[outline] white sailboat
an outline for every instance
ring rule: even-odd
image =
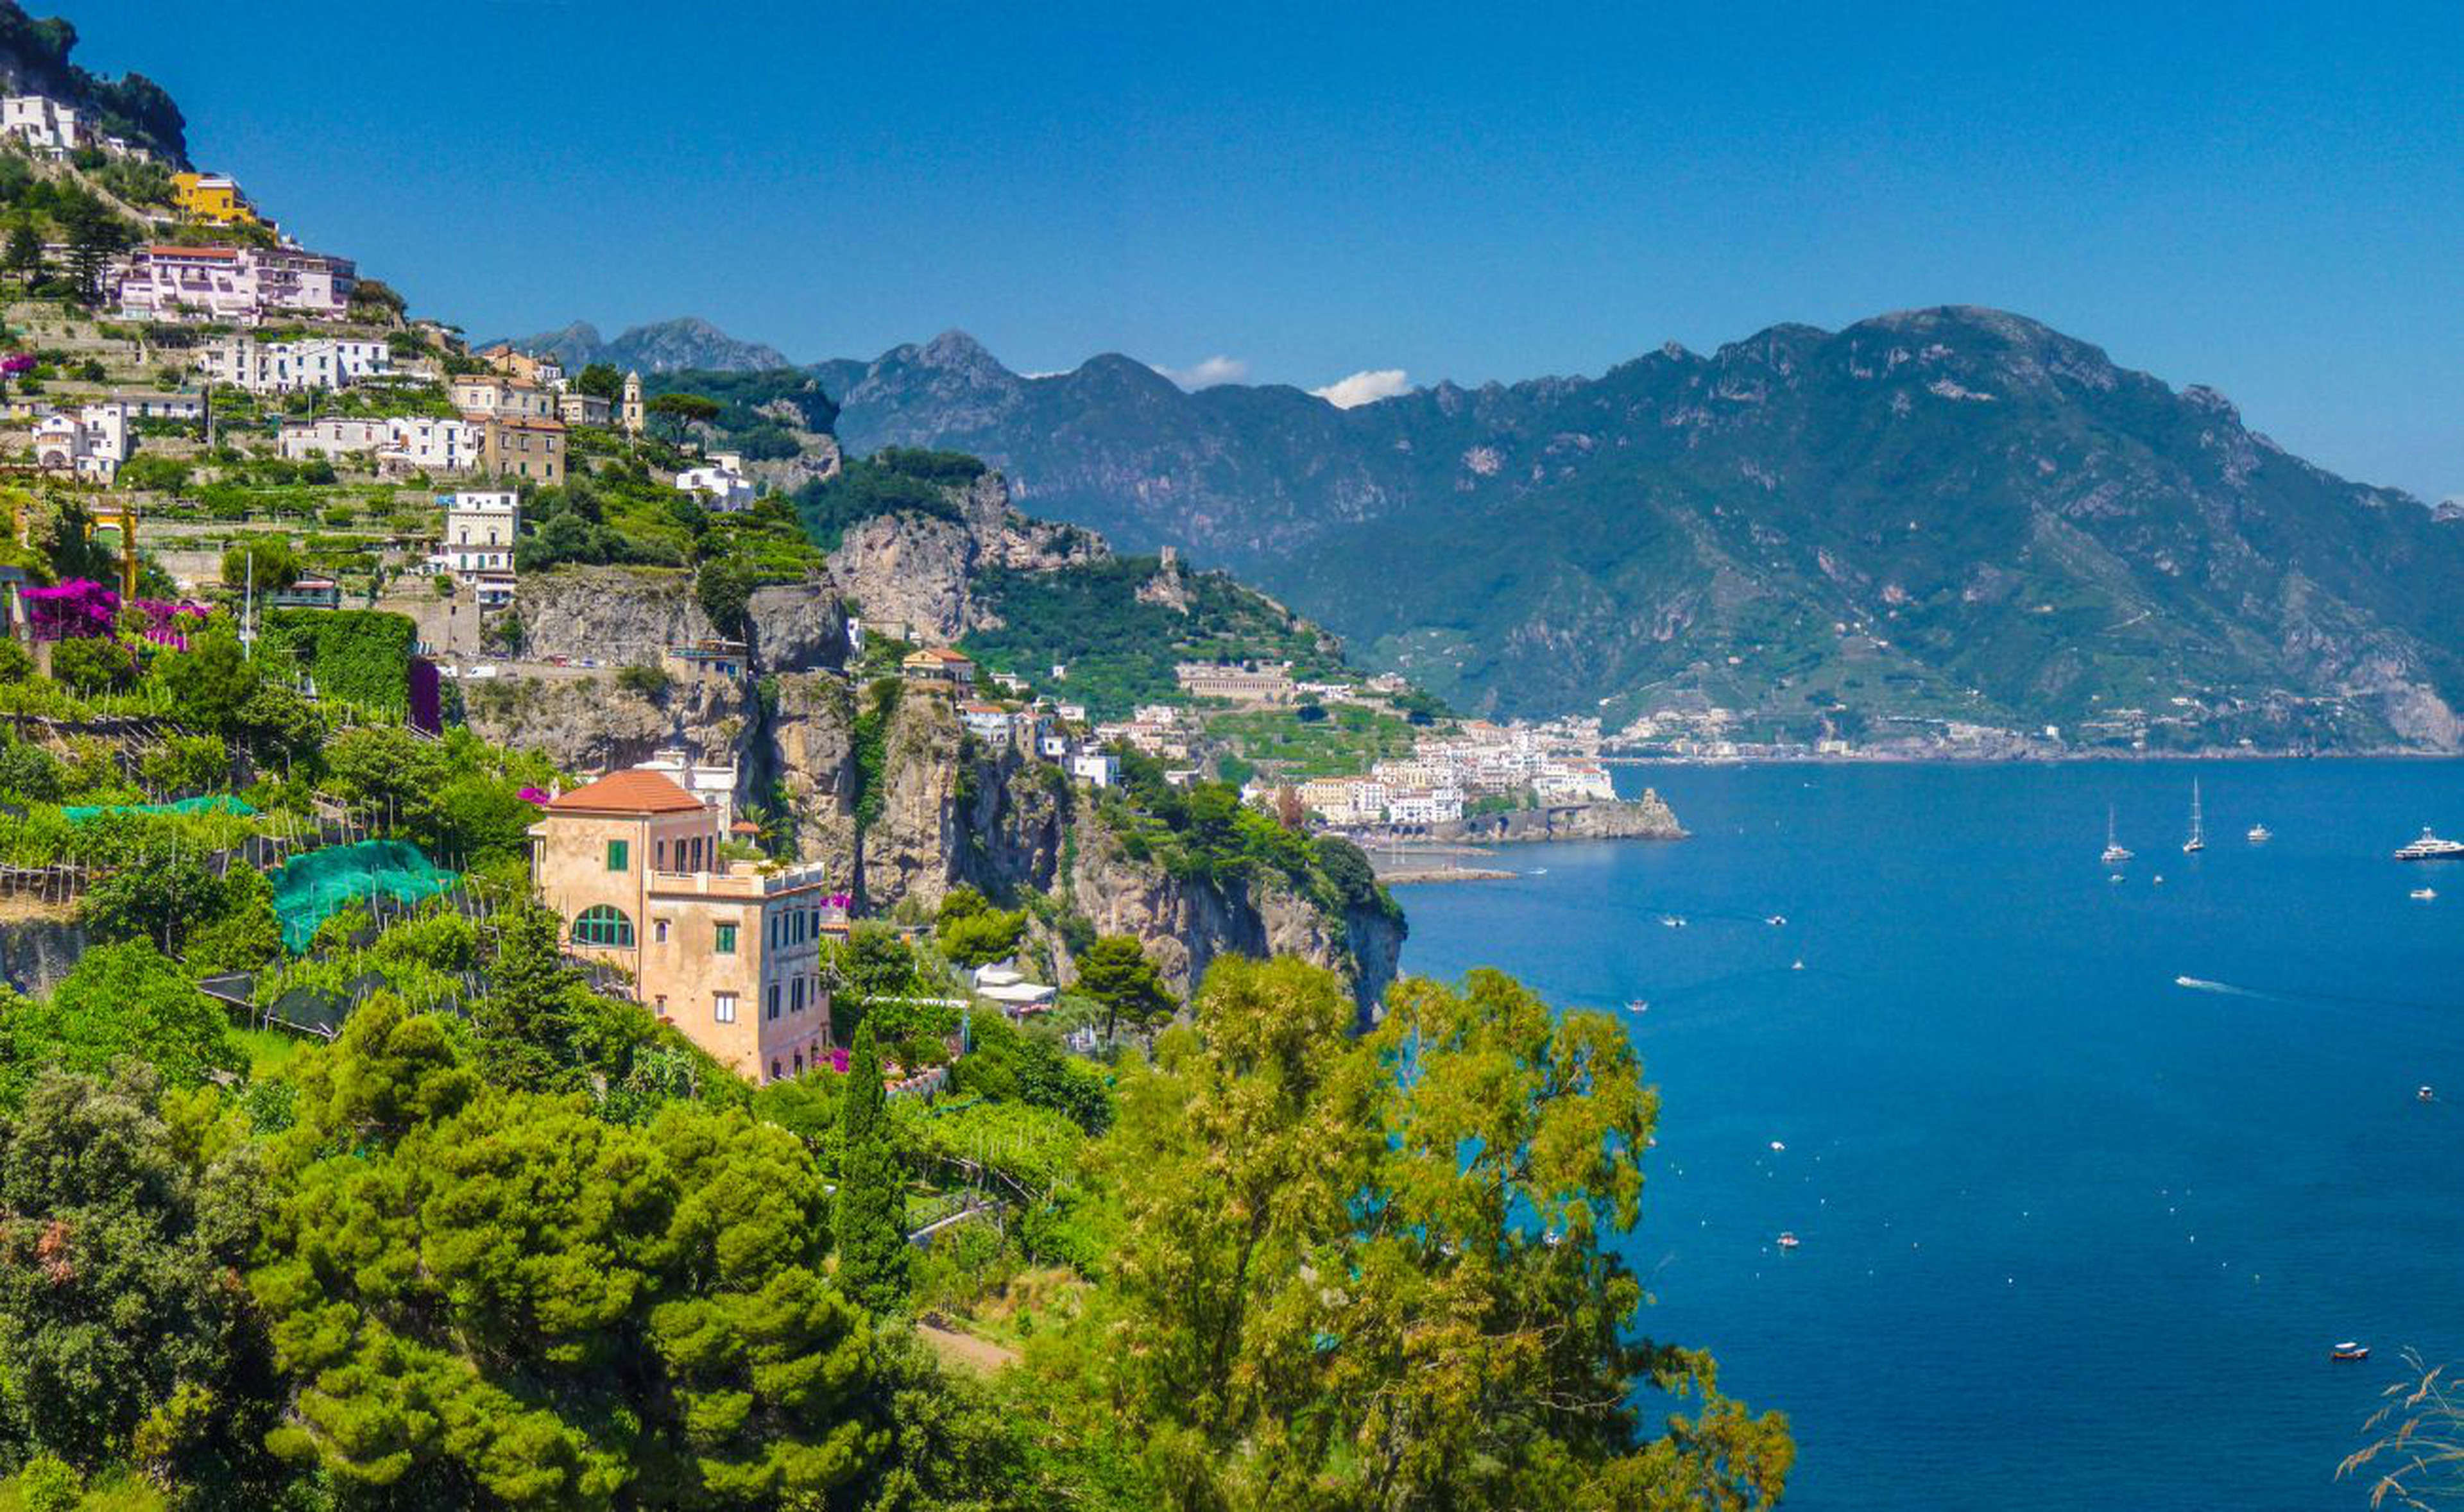
[[[2108,835],[2107,844],[2101,854],[2101,861],[2108,866],[2118,865],[2132,859],[2134,853],[2119,844],[2115,827],[2115,815],[2113,807],[2108,805]]]
[[[2205,848],[2202,820],[2199,781],[2194,778],[2189,834],[2182,848],[2186,854],[2198,852]]]

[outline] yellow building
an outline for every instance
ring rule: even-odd
[[[220,226],[254,226],[264,224],[234,180],[227,176],[182,171],[173,177],[174,202],[181,213],[191,219]]]
[[[828,903],[820,864],[785,868],[719,859],[720,814],[661,774],[638,769],[614,773],[552,800],[541,822],[533,827],[535,871],[543,902],[562,919],[572,953],[618,965],[632,975],[640,1000],[723,1063],[755,1083],[802,1074],[829,1055],[830,1004],[821,973],[820,942],[843,927],[843,915]]]

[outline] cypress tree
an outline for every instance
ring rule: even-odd
[[[889,1126],[877,1041],[871,1023],[859,1023],[841,1108],[841,1172],[833,1210],[840,1286],[850,1296],[871,1311],[890,1311],[904,1298],[907,1282],[908,1248],[902,1227],[903,1198],[899,1162]]]
[[[536,902],[524,902],[501,915],[501,939],[491,972],[491,993],[477,1004],[473,1017],[483,1071],[496,1084],[517,1090],[539,1092],[561,1091],[582,1084],[572,996],[581,978],[562,959],[558,915]]]

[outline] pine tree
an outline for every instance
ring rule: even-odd
[[[903,1197],[899,1163],[888,1119],[877,1041],[870,1022],[858,1025],[841,1111],[841,1172],[833,1210],[841,1288],[870,1310],[885,1311],[897,1306],[906,1292],[908,1249],[901,1223]]]
[[[574,1043],[577,1028],[572,1001],[579,977],[562,960],[556,913],[536,903],[525,903],[503,915],[501,941],[491,972],[492,989],[473,1013],[482,1066],[492,1082],[519,1091],[560,1091],[580,1084],[582,1076]]]

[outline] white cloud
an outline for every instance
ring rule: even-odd
[[[1247,377],[1249,365],[1245,361],[1219,354],[1206,358],[1190,367],[1179,369],[1157,365],[1155,370],[1185,389],[1196,390],[1225,383],[1241,382]]]
[[[1310,392],[1339,408],[1348,409],[1408,392],[1411,387],[1407,374],[1402,368],[1360,371]]]

